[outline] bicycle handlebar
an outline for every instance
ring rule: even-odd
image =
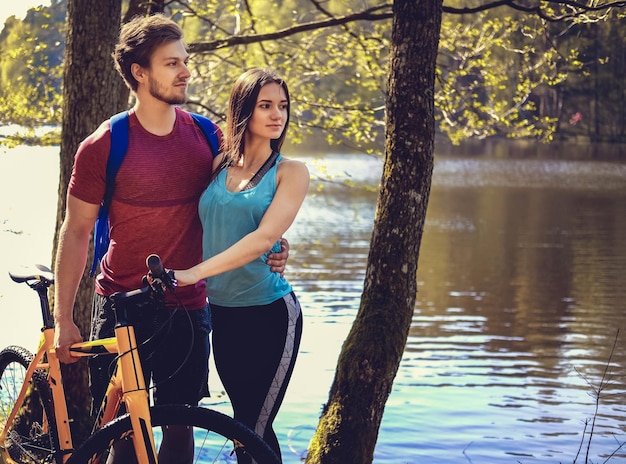
[[[165,269],[159,256],[155,254],[151,254],[146,259],[146,264],[149,270],[149,274],[143,277],[144,287],[126,292],[116,292],[110,296],[115,301],[124,300],[154,292],[162,295],[167,290],[173,290],[177,287],[177,282],[174,278],[174,274],[172,270]]]
[[[155,254],[151,254],[145,261],[150,271],[143,279],[144,287],[126,292],[118,292],[111,295],[111,298],[118,301],[136,298],[151,293],[158,293],[162,294],[167,290],[174,290],[177,285],[173,270],[166,270],[163,265],[159,256]],[[42,320],[44,324],[44,328],[50,328],[54,327],[54,322],[52,318],[47,294],[49,287],[55,283],[55,277],[52,270],[46,266],[38,264],[20,270],[20,271],[9,272],[10,278],[17,283],[25,283],[39,294],[42,316]]]
[[[152,254],[147,257],[146,261],[146,265],[150,270],[151,277],[156,280],[157,279],[161,281],[168,289],[173,289],[177,286],[177,282],[174,277],[174,272],[171,270],[166,270],[159,256],[155,254]]]
[[[149,268],[151,272],[155,277],[159,277],[165,274],[165,270],[159,256],[155,254],[152,254],[147,257],[146,262],[147,267]]]

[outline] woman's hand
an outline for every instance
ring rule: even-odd
[[[186,270],[174,270],[174,278],[177,282],[178,287],[191,285],[195,285],[200,279],[197,278],[193,269],[195,268],[191,268]]]

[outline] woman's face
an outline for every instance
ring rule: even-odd
[[[284,130],[288,115],[288,102],[286,94],[282,86],[277,83],[273,82],[265,85],[260,89],[256,104],[247,128],[247,136],[250,138],[263,138],[269,140],[279,138]]]

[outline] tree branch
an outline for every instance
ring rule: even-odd
[[[552,22],[556,22],[579,17],[587,13],[603,11],[613,8],[621,8],[626,7],[626,1],[620,0],[594,6],[582,4],[574,0],[550,0],[546,2],[549,6],[566,6],[574,10],[570,13],[561,15],[550,15],[545,12],[541,5],[542,2],[537,2],[536,6],[527,6],[521,5],[512,0],[497,0],[477,7],[456,8],[443,5],[443,12],[451,14],[470,14],[505,6],[515,10],[527,13],[534,14],[543,19]]]
[[[305,23],[273,32],[264,34],[246,35],[237,35],[222,39],[205,42],[197,42],[189,46],[194,53],[205,53],[216,50],[234,46],[279,39],[308,31],[343,25],[351,22],[360,21],[378,21],[392,18],[391,5],[381,5],[353,14]]]
[[[280,30],[265,34],[235,35],[222,39],[194,43],[190,46],[193,53],[204,53],[235,46],[280,39],[309,31],[338,26],[342,26],[355,21],[378,21],[392,18],[392,4],[383,4],[355,13],[338,17],[334,17],[315,0],[310,0],[316,9],[327,17],[326,19],[300,24]],[[514,0],[497,0],[475,7],[457,8],[443,5],[443,13],[454,14],[470,14],[502,7],[507,7],[519,11],[535,15],[547,21],[556,22],[581,17],[587,13],[605,11],[612,8],[626,8],[626,0],[619,0],[599,5],[584,5],[574,0],[549,0],[545,2],[540,1],[534,6],[526,6],[519,4]],[[571,8],[571,12],[559,15],[549,15],[541,4],[546,2],[548,6],[563,6]],[[178,2],[191,10],[190,4],[183,0]]]

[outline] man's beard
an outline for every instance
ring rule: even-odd
[[[149,91],[152,96],[157,99],[168,104],[173,105],[182,104],[187,101],[187,95],[186,90],[182,96],[176,95],[166,95],[163,91],[164,86],[161,86],[159,82],[150,78],[149,81]]]

